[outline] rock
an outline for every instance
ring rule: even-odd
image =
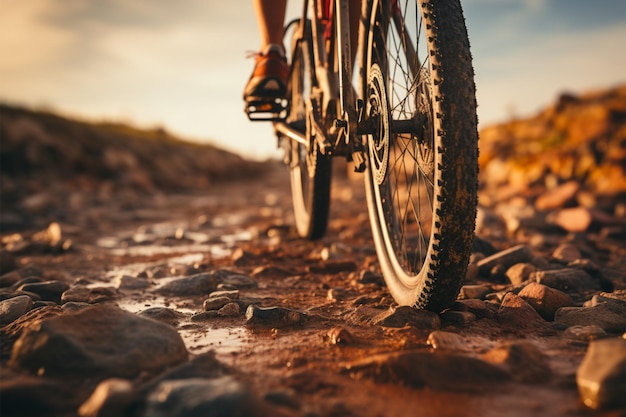
[[[623,333],[626,326],[626,309],[623,304],[619,305],[611,303],[603,303],[592,307],[564,307],[558,310],[555,315],[555,322],[569,327],[570,326],[580,325],[584,326],[595,325],[610,333]]]
[[[530,283],[517,294],[523,299],[539,313],[545,320],[552,321],[557,310],[562,307],[574,306],[574,303],[570,296],[558,290],[536,283]]]
[[[204,301],[203,304],[203,310],[208,311],[214,310],[218,310],[230,303],[231,303],[231,299],[227,297],[218,297],[214,298],[210,298]]]
[[[470,299],[466,300],[458,300],[453,304],[452,309],[459,311],[467,311],[473,313],[476,317],[481,318],[489,317],[489,318],[494,316],[494,311],[489,306],[486,302],[476,299]]]
[[[246,275],[239,274],[224,270],[219,270],[215,272],[221,283],[217,287],[226,290],[234,290],[243,289],[254,288],[258,287],[258,282],[254,279]]]
[[[76,302],[83,302],[91,304],[102,303],[107,301],[111,301],[117,298],[118,295],[116,289],[108,287],[99,287],[91,288],[80,286],[76,286],[70,288],[61,295],[61,303]]]
[[[161,294],[172,296],[196,296],[209,294],[217,288],[218,278],[215,274],[207,273],[201,273],[183,277],[178,277],[159,288],[155,291]]]
[[[532,276],[537,283],[566,292],[570,292],[574,293],[589,290],[601,290],[601,285],[600,281],[594,278],[588,273],[581,269],[565,268],[563,269],[536,271]]]
[[[143,310],[138,313],[139,316],[148,318],[174,326],[182,319],[185,317],[185,314],[166,307],[153,307]]]
[[[451,324],[464,325],[474,322],[477,318],[476,315],[471,312],[467,311],[462,311],[448,310],[441,313],[441,319]]]
[[[303,323],[305,321],[309,319],[308,315],[302,312],[280,307],[272,307],[264,308],[254,305],[250,305],[246,311],[247,324],[252,325],[275,327],[280,327]]]
[[[34,293],[40,296],[42,300],[49,301],[53,301],[60,305],[62,294],[70,288],[68,284],[60,281],[52,280],[54,281],[48,281],[24,284],[19,287],[17,291],[24,291]]]
[[[489,256],[481,260],[477,263],[481,275],[488,276],[492,269],[497,265],[503,265],[507,268],[517,263],[529,262],[532,258],[533,255],[531,249],[525,245],[519,245]]]
[[[385,327],[403,327],[408,325],[420,328],[437,329],[441,327],[441,320],[437,314],[429,311],[416,309],[410,306],[399,306],[395,308],[393,307],[373,318],[372,323]]]
[[[222,290],[218,291],[215,291],[210,294],[209,295],[209,299],[224,297],[226,297],[231,300],[234,300],[239,299],[240,294],[240,290]]]
[[[133,386],[131,382],[124,379],[112,378],[103,381],[99,384],[90,397],[80,407],[77,414],[82,417],[117,417],[125,414],[125,410],[131,403],[134,398]]]
[[[1,408],[3,417],[70,416],[76,415],[76,410],[84,399],[89,395],[89,389],[83,381],[79,384],[69,379],[62,379],[44,378],[17,372],[3,365],[0,387],[2,394],[2,401]]]
[[[143,417],[203,417],[210,416],[219,417],[242,416],[256,416],[269,415],[255,400],[250,392],[231,376],[225,376],[214,379],[200,378],[193,378],[178,380],[167,380],[160,383],[155,390],[148,395],[146,407]]]
[[[218,315],[222,317],[234,317],[239,315],[241,311],[238,303],[234,302],[230,302],[222,307],[218,310]]]
[[[607,226],[614,225],[619,221],[611,216],[597,209],[582,207],[574,207],[560,210],[548,217],[548,221],[556,225],[569,232],[584,232],[593,226]]]
[[[552,253],[552,258],[561,262],[566,263],[572,262],[578,260],[582,258],[582,256],[578,248],[572,244],[567,243],[559,245]]]
[[[505,274],[509,281],[514,285],[519,285],[526,281],[530,278],[531,274],[536,271],[536,267],[530,263],[517,263],[507,269],[506,274]]]
[[[24,295],[10,298],[0,301],[0,325],[4,326],[11,323],[31,310],[33,303],[32,299],[28,296]]]
[[[78,311],[91,306],[93,304],[91,304],[84,302],[77,302],[71,301],[62,305],[62,310],[65,312],[73,312]]]
[[[544,326],[545,322],[537,312],[523,299],[517,295],[509,292],[504,297],[497,313],[498,320],[521,331],[539,326]]]
[[[334,301],[334,302],[346,300],[349,296],[349,292],[344,288],[332,288],[327,291],[327,295],[326,299],[329,301]]]
[[[126,275],[121,275],[116,278],[115,286],[120,290],[127,290],[131,291],[138,290],[143,290],[149,287],[151,283],[147,279],[138,277],[134,277]]]
[[[590,341],[604,338],[608,336],[607,332],[599,326],[594,325],[584,326],[576,325],[567,328],[564,332],[562,337],[575,340]]]
[[[580,396],[585,405],[593,409],[620,408],[624,410],[626,396],[623,395],[626,390],[626,339],[604,339],[591,342],[584,358],[576,374],[576,379]]]
[[[377,383],[397,383],[412,387],[426,387],[448,391],[464,391],[471,392],[482,391],[488,384],[497,385],[509,379],[508,371],[478,358],[450,352],[403,352],[371,356],[363,360],[349,363],[343,365],[350,374],[359,377],[366,377],[374,379]]]
[[[460,292],[460,298],[465,299],[476,299],[483,300],[486,295],[492,292],[492,288],[490,285],[486,285],[480,284],[482,285],[462,285]]]
[[[513,341],[502,343],[483,355],[482,358],[496,365],[500,365],[505,367],[513,377],[516,380],[524,382],[546,382],[551,373],[548,361],[540,349],[531,342],[525,341]]]
[[[184,343],[174,328],[165,324],[124,311],[111,304],[100,304],[69,314],[65,314],[43,319],[39,324],[27,327],[14,345],[9,364],[14,367],[48,375],[81,375],[96,378],[115,377],[132,378],[142,373],[153,373],[186,360],[187,352]]]
[[[535,202],[535,207],[539,210],[552,210],[564,207],[572,203],[574,203],[576,194],[579,190],[580,186],[578,181],[570,181],[548,190],[547,190],[539,196]]]
[[[468,352],[472,350],[468,348],[468,345],[463,337],[455,333],[437,330],[430,333],[427,339],[427,343],[434,349],[441,350],[455,350],[457,351]]]

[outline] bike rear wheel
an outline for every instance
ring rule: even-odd
[[[330,202],[331,176],[331,158],[322,154],[317,143],[314,139],[307,137],[310,146],[290,140],[288,144],[290,175],[294,213],[297,231],[300,237],[311,239],[321,238],[325,233],[327,226]],[[290,105],[286,122],[306,135],[306,128],[308,113],[307,108],[312,87],[315,83],[314,74],[311,28],[307,21],[301,39],[299,27],[294,31],[292,43],[292,51],[291,74],[288,83],[288,93]]]
[[[361,82],[362,96],[365,100],[365,114],[373,126],[373,133],[368,136],[368,167],[365,180],[373,236],[382,271],[390,291],[398,304],[439,311],[455,300],[466,272],[472,244],[477,204],[477,126],[475,92],[469,44],[459,0],[444,1],[395,1],[375,0],[364,6],[365,31],[361,35],[363,50],[361,65],[365,70]]]

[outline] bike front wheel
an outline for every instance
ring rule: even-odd
[[[365,47],[361,56],[362,76],[360,85],[365,104],[365,116],[371,127],[368,137],[367,171],[365,181],[373,236],[381,268],[390,291],[397,303],[439,312],[455,300],[466,272],[472,244],[477,204],[477,126],[475,92],[469,44],[459,0],[441,1],[397,1],[373,0],[364,6],[364,30],[361,34],[361,44]]]

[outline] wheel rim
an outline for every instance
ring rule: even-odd
[[[433,231],[433,212],[435,208],[435,163],[433,117],[432,86],[429,69],[430,63],[427,59],[420,63],[416,56],[428,57],[420,23],[420,13],[415,3],[404,2],[392,10],[382,10],[379,3],[379,16],[388,16],[379,20],[379,38],[370,36],[370,41],[375,46],[373,54],[369,59],[370,67],[367,90],[367,115],[377,121],[377,131],[368,140],[371,182],[375,198],[381,237],[387,248],[393,248],[386,254],[400,282],[406,287],[416,287],[421,281],[419,275],[426,265]],[[421,119],[421,126],[410,133],[393,133],[394,121]],[[392,23],[386,28],[380,26],[380,21],[393,21],[393,13],[401,13],[408,26],[414,28],[415,33],[397,30]],[[407,38],[418,47],[413,55],[405,46]],[[385,119],[380,115],[386,111],[388,115]],[[384,83],[385,73],[389,82]]]

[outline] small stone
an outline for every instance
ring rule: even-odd
[[[497,313],[497,316],[500,321],[521,330],[526,329],[545,324],[544,320],[541,317],[525,300],[513,293],[509,292],[504,297]]]
[[[467,348],[467,343],[463,337],[455,333],[437,330],[430,333],[427,339],[427,342],[433,349],[442,350],[470,351]]]
[[[252,325],[256,325],[272,327],[277,327],[288,326],[301,323],[305,321],[309,318],[305,313],[280,307],[272,307],[264,308],[254,305],[250,305],[246,311],[247,324]]]
[[[19,287],[18,290],[34,293],[40,296],[43,301],[53,301],[60,305],[62,294],[70,288],[68,284],[60,281],[52,280],[54,281],[48,281],[24,284]]]
[[[477,317],[472,313],[468,311],[461,311],[447,310],[441,314],[441,319],[449,323],[461,325],[465,325],[476,321]]]
[[[164,380],[148,396],[144,416],[157,417],[189,417],[212,416],[245,416],[254,417],[268,415],[267,411],[256,402],[250,392],[231,376],[223,376],[215,379],[201,378],[192,378],[176,380]]]
[[[586,326],[591,325],[595,325],[610,333],[622,333],[626,327],[626,309],[624,305],[620,305],[609,303],[604,303],[591,307],[564,307],[558,310],[555,315],[555,322],[561,324],[568,326],[581,325]]]
[[[239,315],[241,311],[240,310],[239,304],[234,302],[230,302],[218,310],[218,315],[222,317],[234,317]]]
[[[426,310],[418,310],[410,306],[398,306],[380,314],[372,319],[373,323],[385,327],[403,327],[408,325],[420,328],[437,329],[441,327],[441,320],[437,314]]]
[[[572,244],[567,243],[559,245],[552,253],[552,258],[561,262],[566,263],[572,262],[578,260],[582,258],[582,256],[579,250],[576,246]]]
[[[165,307],[152,307],[141,311],[137,314],[140,316],[145,317],[165,323],[174,326],[183,318],[185,317],[185,314],[179,312]]]
[[[595,325],[591,325],[585,326],[576,325],[567,328],[564,332],[563,336],[569,339],[585,341],[590,341],[605,338],[609,336],[606,331],[600,327]]]
[[[212,310],[210,311],[206,311],[195,314],[190,317],[191,322],[200,322],[213,319],[217,317],[219,317],[218,312],[217,310]]]
[[[529,284],[520,291],[518,295],[534,308],[545,320],[552,321],[556,312],[560,308],[574,305],[573,301],[570,296],[558,290],[534,282]]]
[[[477,263],[481,275],[486,276],[490,273],[494,266],[501,264],[507,268],[517,263],[529,262],[532,258],[533,255],[531,249],[526,245],[518,245],[485,258],[481,260]]]
[[[85,302],[77,302],[71,301],[62,305],[61,307],[64,312],[73,312],[81,310],[88,307],[92,306],[93,305]]]
[[[580,188],[578,181],[570,181],[548,190],[547,190],[536,199],[535,206],[538,210],[552,210],[564,207],[569,204],[574,202],[575,197]]]
[[[492,287],[489,285],[462,285],[460,292],[460,298],[465,299],[476,299],[483,300],[487,294],[492,293]]]
[[[31,310],[33,303],[32,299],[28,296],[24,295],[19,296],[0,301],[0,325],[4,326],[14,321]]]
[[[531,274],[536,271],[536,267],[529,263],[517,263],[509,268],[506,272],[506,275],[509,281],[514,285],[519,285],[528,280]]]
[[[218,297],[216,298],[210,298],[204,301],[203,306],[204,311],[218,310],[228,304],[232,301],[230,298],[226,297]]]
[[[219,291],[215,291],[210,294],[209,295],[209,299],[215,298],[226,297],[230,299],[230,300],[234,300],[239,299],[240,294],[240,290],[221,290]]]
[[[621,408],[623,412],[625,404],[626,380],[626,339],[605,339],[591,342],[584,358],[576,374],[576,379],[581,399],[587,407],[594,409]]]
[[[452,308],[457,311],[465,311],[473,313],[476,317],[481,318],[489,318],[494,316],[494,312],[487,303],[481,300],[475,299],[469,299],[467,300],[458,300],[453,304]]]
[[[246,275],[238,274],[231,274],[223,276],[220,275],[220,283],[217,288],[222,288],[226,290],[232,290],[254,288],[258,287],[258,282],[252,278]]]
[[[117,417],[125,414],[125,410],[131,403],[134,397],[133,387],[131,382],[127,380],[118,378],[111,378],[101,382],[96,388],[91,396],[80,407],[77,414],[82,417]]]
[[[118,296],[116,289],[108,287],[97,287],[91,288],[79,286],[75,286],[64,292],[61,296],[61,303],[74,302],[85,302],[91,304],[101,303],[114,300]]]
[[[117,276],[115,285],[117,289],[124,290],[142,290],[147,288],[151,285],[148,280],[144,278],[134,277],[126,275]]]
[[[539,271],[532,274],[532,278],[538,283],[557,289],[564,292],[577,292],[587,290],[601,290],[601,284],[599,280],[595,279],[588,273],[581,269],[565,268],[563,269]]]
[[[89,307],[70,314],[62,314],[46,318],[36,325],[27,327],[13,346],[10,361],[10,366],[35,373],[43,371],[46,375],[67,377],[71,376],[95,378],[113,377],[134,378],[140,374],[149,375],[187,360],[188,354],[185,345],[177,331],[171,326],[127,312],[110,303],[104,303]]]
[[[174,296],[195,296],[210,293],[216,289],[218,282],[218,278],[214,274],[208,273],[201,273],[183,277],[179,277],[167,283],[158,289],[157,288],[157,293]]]
[[[336,327],[328,331],[327,335],[330,343],[334,345],[338,345],[353,344],[355,341],[354,337],[349,331],[342,327]]]
[[[524,382],[545,382],[550,375],[550,369],[548,361],[540,349],[531,342],[525,341],[508,341],[502,343],[483,355],[483,359],[495,364],[504,365],[509,371],[514,379]]]

